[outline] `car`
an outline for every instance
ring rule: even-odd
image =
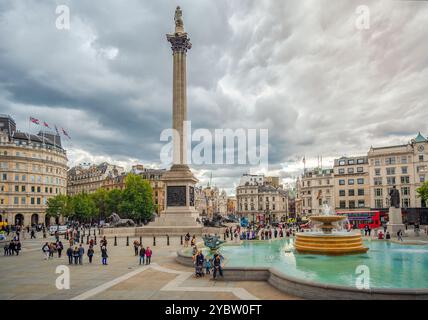
[[[50,235],[54,235],[57,230],[58,232],[58,234],[64,234],[66,233],[68,228],[67,227],[66,225],[52,225],[51,227],[50,225],[49,231]]]

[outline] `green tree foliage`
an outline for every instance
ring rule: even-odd
[[[92,197],[85,193],[81,193],[74,196],[72,198],[74,212],[73,217],[74,218],[80,221],[87,221],[91,219],[92,218],[96,217],[97,213],[97,208],[94,201],[93,201]]]
[[[46,213],[48,217],[57,217],[62,216],[67,217],[71,215],[73,211],[71,197],[63,195],[60,194],[47,200],[47,208]]]
[[[90,196],[94,203],[96,208],[96,214],[100,219],[104,219],[106,217],[107,211],[107,202],[108,194],[109,192],[103,188],[99,188],[95,193],[90,194]]]
[[[122,191],[118,189],[114,189],[108,192],[107,191],[106,202],[106,211],[107,215],[111,215],[113,212],[116,213],[121,213],[119,210],[119,206],[122,201]]]
[[[130,218],[140,221],[146,219],[150,219],[152,215],[155,208],[154,208],[152,195],[153,191],[150,184],[147,180],[142,179],[141,176],[133,174],[128,174],[125,181],[126,186],[122,194],[122,200],[119,206],[119,212],[126,215]]]
[[[416,190],[418,194],[418,196],[428,204],[428,181],[426,181]]]

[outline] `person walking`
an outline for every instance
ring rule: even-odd
[[[74,264],[76,265],[78,264],[79,256],[79,248],[76,246],[73,251]]]
[[[89,259],[89,263],[92,263],[93,256],[94,254],[94,250],[92,246],[91,245],[88,249],[88,250],[87,254]]]
[[[62,242],[60,241],[58,241],[57,246],[56,244],[58,254],[58,258],[61,258],[63,247],[64,249]]]
[[[134,249],[134,253],[136,257],[139,253],[139,247],[140,245],[138,241],[136,240],[135,239],[133,243]]]
[[[19,251],[21,250],[21,243],[22,242],[18,241],[17,240],[15,248],[16,254],[17,255],[19,255]]]
[[[212,267],[211,263],[211,259],[205,259],[204,264],[205,262],[205,268],[206,274],[210,274],[211,267]]]
[[[35,238],[35,233],[34,229],[32,229],[30,235],[30,239],[35,239],[36,237]]]
[[[188,247],[190,239],[190,235],[188,232],[185,236],[185,245],[183,246]]]
[[[191,245],[192,247],[195,246],[196,242],[196,237],[194,234],[191,241]]]
[[[7,242],[4,247],[4,254],[5,256],[9,255],[9,245]]]
[[[48,260],[49,258],[49,254],[50,250],[48,242],[47,242],[43,245],[42,249],[42,253],[43,252],[45,256],[45,260]]]
[[[107,257],[108,259],[107,249],[104,245],[101,249],[102,264],[105,265],[107,265]]]
[[[141,247],[139,251],[139,263],[140,265],[145,263],[145,258],[146,252],[145,248],[141,245]]]
[[[83,263],[83,256],[85,251],[83,246],[81,245],[83,244],[80,244],[79,249],[79,264],[82,265]]]
[[[146,259],[146,265],[149,265],[151,263],[152,249],[151,251],[150,247],[147,247],[145,251]]]
[[[402,236],[402,231],[400,228],[397,233],[397,240],[399,241],[403,241]]]
[[[69,265],[73,264],[73,250],[71,246],[67,249],[66,254],[68,258],[69,264]]]

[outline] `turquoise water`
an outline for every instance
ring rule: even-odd
[[[350,286],[354,287],[358,276],[355,269],[360,265],[368,266],[370,273],[370,288],[428,288],[428,245],[404,245],[383,241],[365,241],[365,245],[370,250],[365,254],[333,256],[306,254],[299,254],[293,250],[293,238],[262,242],[254,242],[248,241],[240,246],[223,246],[220,251],[226,259],[225,265],[235,267],[273,267],[288,275],[302,279],[320,283]]]

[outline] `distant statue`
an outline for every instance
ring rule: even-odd
[[[176,27],[176,31],[183,31],[184,26],[182,16],[182,11],[179,6],[176,8],[175,15],[174,19]]]
[[[390,205],[391,207],[400,208],[400,197],[398,189],[397,190],[395,184],[389,193],[390,199]]]
[[[121,219],[119,215],[116,213],[111,213],[113,214],[108,217],[108,221],[110,222],[110,226],[115,227],[119,227],[134,226],[135,224],[133,220],[131,219]]]
[[[204,243],[204,245],[210,249],[212,251],[214,251],[220,248],[220,246],[225,242],[222,240],[220,240],[219,236],[215,235],[216,236],[206,235],[203,237]]]

